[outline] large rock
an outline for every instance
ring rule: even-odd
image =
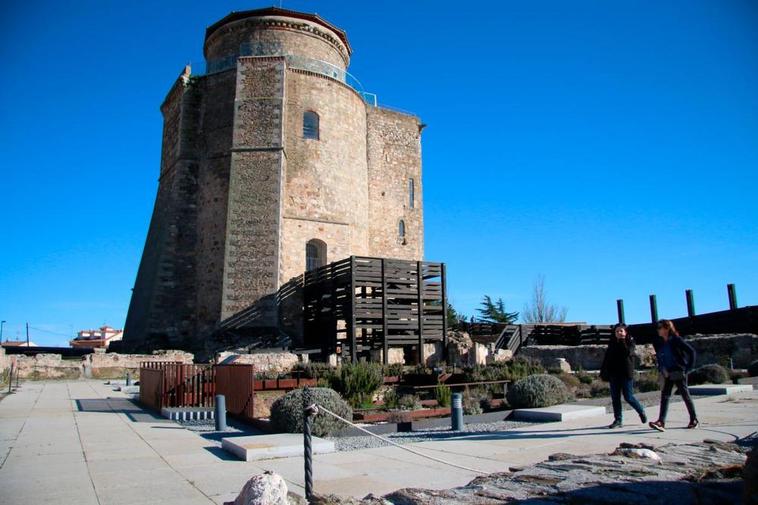
[[[268,471],[263,474],[254,476],[247,482],[238,496],[233,503],[236,505],[289,505],[287,494],[288,492],[286,484],[283,478],[277,474]]]
[[[220,364],[250,364],[254,365],[256,373],[263,373],[280,374],[290,372],[294,366],[298,363],[299,359],[297,355],[289,352],[274,352],[245,354],[230,352],[221,352],[216,357],[215,363]]]

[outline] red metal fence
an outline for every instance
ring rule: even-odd
[[[159,410],[164,407],[212,407],[214,403],[215,387],[214,368],[207,365],[185,364],[173,362],[143,362],[140,368],[140,400],[149,407]]]
[[[225,396],[226,409],[229,414],[245,419],[250,420],[254,419],[254,406],[255,378],[253,365],[237,364],[239,365],[230,364],[232,365],[215,365],[216,393]]]

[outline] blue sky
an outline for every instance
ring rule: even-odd
[[[503,297],[509,310],[522,310],[537,275],[544,274],[550,299],[568,307],[568,319],[602,323],[614,322],[616,298],[624,298],[629,322],[648,320],[648,293],[658,293],[660,315],[674,317],[685,315],[684,289],[693,288],[698,312],[726,309],[726,283],[736,282],[740,304],[758,304],[758,200],[758,4],[753,1],[481,1],[467,8],[463,2],[419,1],[347,2],[286,0],[284,8],[316,12],[347,31],[354,50],[351,71],[382,103],[416,112],[428,126],[423,137],[426,258],[448,263],[450,297],[459,310],[470,315],[483,294]],[[120,2],[99,0],[78,2],[6,1],[0,7],[0,59],[4,71],[0,94],[1,201],[0,238],[0,319],[7,320],[4,338],[23,337],[23,323],[29,320],[36,343],[61,344],[78,329],[104,324],[123,325],[156,191],[162,124],[158,106],[186,62],[201,73],[204,28],[231,11],[268,6],[258,2]]]

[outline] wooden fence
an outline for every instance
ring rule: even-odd
[[[225,399],[227,412],[231,415],[246,420],[252,420],[254,417],[255,391],[255,381],[254,366],[247,364],[233,364],[229,365],[215,365],[216,394],[224,395]]]
[[[212,407],[214,403],[215,388],[214,369],[208,365],[186,364],[171,362],[142,362],[140,369],[140,401],[146,405],[156,410],[166,407]]]

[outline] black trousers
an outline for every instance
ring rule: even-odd
[[[661,396],[659,420],[665,422],[668,410],[669,403],[673,388],[675,385],[680,392],[689,414],[691,422],[697,418],[694,404],[690,395],[687,385],[686,379],[674,380],[666,378],[662,389]]]

